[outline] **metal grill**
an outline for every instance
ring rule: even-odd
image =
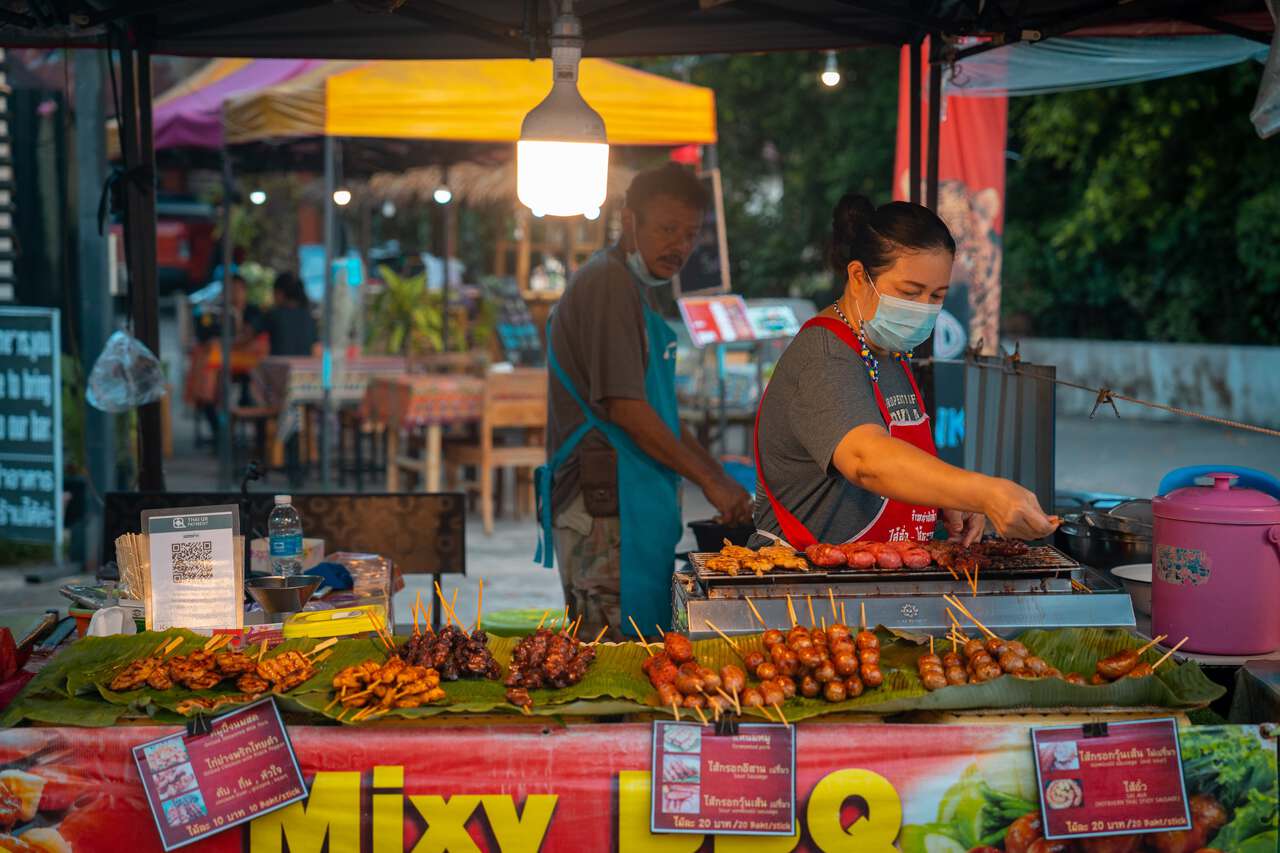
[[[734,576],[706,569],[706,562],[714,553],[695,552],[690,554],[689,558],[699,582],[706,588],[710,587],[848,583],[862,580],[881,581],[896,579],[924,580],[929,579],[954,579],[951,572],[934,564],[921,569],[902,568],[890,570],[878,569],[820,569],[815,567],[809,572],[775,569],[760,576],[745,570]],[[980,578],[1000,578],[1053,575],[1078,568],[1080,564],[1051,545],[1032,546],[1027,553],[1017,557],[993,556],[989,566],[981,570]]]

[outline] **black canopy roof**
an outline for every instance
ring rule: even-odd
[[[0,0],[0,44],[105,46],[108,25],[127,24],[134,42],[156,53],[215,56],[349,58],[491,58],[545,55],[544,39],[552,13],[552,0],[219,0]],[[989,35],[1015,40],[1030,30],[1047,38],[1080,28],[1164,20],[1186,21],[1215,29],[1245,13],[1267,13],[1264,0],[909,0],[578,0],[574,8],[583,21],[587,55],[606,57],[772,51],[904,44],[928,33]]]

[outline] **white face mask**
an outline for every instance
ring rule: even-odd
[[[892,351],[907,353],[928,339],[932,333],[942,306],[938,304],[927,304],[880,293],[868,272],[867,279],[878,298],[876,313],[870,320],[863,320],[863,326],[877,343]]]
[[[635,231],[635,226],[633,221],[632,230],[633,242],[637,247],[626,254],[626,262],[633,275],[648,287],[659,287],[670,283],[670,279],[659,278],[651,273],[638,248],[638,242]]]

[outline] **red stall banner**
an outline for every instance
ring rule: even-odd
[[[790,836],[658,835],[651,833],[651,725],[626,723],[559,726],[289,727],[289,734],[310,793],[308,798],[183,849],[235,853],[348,853],[566,851],[781,853],[792,850],[925,853],[1003,850],[1006,836],[1025,846],[1042,833],[1030,729],[1024,725],[941,726],[805,723],[796,728],[796,832]],[[161,845],[131,753],[133,747],[182,729],[149,726],[102,729],[24,728],[0,730],[0,850],[161,852]],[[1276,839],[1276,747],[1274,733],[1253,725],[1185,728],[1179,734],[1192,815],[1195,846],[1157,849],[1275,850]]]
[[[984,354],[995,353],[999,338],[1007,118],[1007,98],[945,95],[945,81],[939,133],[939,180],[938,213],[947,224],[958,246],[952,277],[952,297],[945,309],[964,326],[969,343],[981,343]],[[895,200],[909,200],[910,124],[909,47],[901,50],[898,125],[893,191]],[[928,42],[926,40],[921,74],[925,98],[921,111],[921,200],[925,199],[924,178],[928,139]],[[935,338],[935,356],[953,358],[959,354],[938,346]],[[965,341],[956,342],[962,351]]]

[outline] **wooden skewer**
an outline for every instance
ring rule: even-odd
[[[781,721],[785,725],[789,725],[789,724],[782,710],[780,705],[777,703],[773,703],[772,707],[776,710]]]
[[[955,655],[957,646],[956,639],[954,633],[950,633],[951,649],[951,653]]]
[[[824,616],[820,618],[821,622],[821,627],[824,634],[827,632],[827,626],[825,618],[825,614]]]
[[[321,663],[333,655],[333,649],[328,649],[312,659],[311,663],[316,664]]]
[[[542,626],[550,612],[549,610],[545,610],[537,625],[535,628],[535,632],[541,629]]]
[[[520,708],[521,713],[527,716],[533,716],[531,709],[526,705],[522,705],[517,706]]]
[[[483,577],[479,579],[476,621],[475,623],[477,631],[481,629],[481,619],[483,599],[483,592],[484,584]]]
[[[628,618],[633,629],[636,633],[639,641],[649,656],[653,656],[654,652],[650,648],[642,633],[635,622],[634,618],[629,613]]]
[[[664,639],[664,650],[665,648],[665,636],[666,632],[661,628],[662,627],[655,622],[655,627],[658,633],[658,636],[662,636]]]
[[[563,616],[560,621],[561,629],[562,631],[568,622],[569,609],[569,605],[566,603]]]
[[[339,693],[340,694],[335,694],[334,698],[327,704],[323,710],[327,712],[336,704],[342,700],[343,696]]]
[[[446,622],[446,626],[452,623],[448,600],[445,597],[438,581],[434,581],[434,587],[437,597],[440,602],[445,614]]]
[[[455,588],[450,605],[449,609],[453,619],[457,621],[459,629],[464,629],[464,625],[458,617],[456,611],[456,605],[459,589]]]
[[[845,608],[845,603],[842,601],[840,604],[840,622],[847,626],[847,622]]]
[[[771,723],[773,722],[773,717],[769,714],[767,706],[762,705],[757,708],[765,718]]]
[[[743,656],[736,642],[709,620],[704,620],[705,624],[720,636],[734,651],[741,659]]]
[[[677,704],[674,700],[671,705],[676,722],[680,720],[679,709]]]
[[[980,565],[975,564],[972,577],[972,593],[975,597],[978,593],[978,578],[980,569]]]
[[[701,722],[704,726],[708,724],[707,718],[701,708],[694,706],[694,709]]]
[[[418,613],[418,604],[416,603],[411,607],[411,611],[413,623],[413,634],[415,637],[420,636],[419,620]]]
[[[181,646],[183,642],[183,638],[179,637],[175,637],[170,642],[166,644],[164,651],[163,656],[166,657]]]
[[[750,597],[746,597],[745,600],[755,617],[760,623],[763,628],[767,628],[767,624],[761,615]]]
[[[812,595],[806,595],[806,601],[810,617],[811,627],[817,627],[817,621],[815,617],[812,599]]]
[[[735,698],[731,696],[727,693],[720,687],[716,688],[718,694],[731,703],[737,708],[738,706]]]
[[[261,644],[257,658],[257,662],[260,664],[268,647],[268,641],[265,637]]]
[[[980,630],[990,638],[995,638],[998,636],[978,620],[973,615],[957,597],[946,594],[942,597],[950,604],[954,606],[964,615]]]
[[[415,607],[416,605],[416,611],[421,614],[422,621],[429,629],[430,625],[430,621],[427,617],[427,612],[423,603],[420,589],[417,593]],[[415,616],[415,631],[417,628],[417,620]]]
[[[608,630],[609,626],[606,623],[600,630],[593,641],[592,641],[591,645],[597,645],[601,639]]]
[[[838,620],[838,614],[836,604],[834,597],[833,588],[828,587],[829,598],[831,606],[833,623]]]
[[[865,602],[860,602],[860,607],[861,629],[866,631],[867,627],[867,623],[865,607]]]
[[[790,594],[786,594],[786,599],[789,617],[790,618],[791,626],[794,627],[798,625],[798,621]]]
[[[346,722],[344,719],[345,715],[350,711],[350,708],[344,707],[338,715],[336,719],[341,722]]]
[[[931,634],[929,639],[930,647],[930,655],[934,655],[934,639]]]
[[[1141,655],[1165,639],[1167,639],[1167,635],[1161,634],[1155,637],[1136,651],[1136,654]]]
[[[338,637],[331,637],[325,640],[306,653],[307,657],[317,654],[335,645],[338,641]]]
[[[1184,636],[1178,643],[1171,648],[1157,661],[1152,666],[1153,670],[1162,664],[1170,658],[1189,638],[1188,636]]]

